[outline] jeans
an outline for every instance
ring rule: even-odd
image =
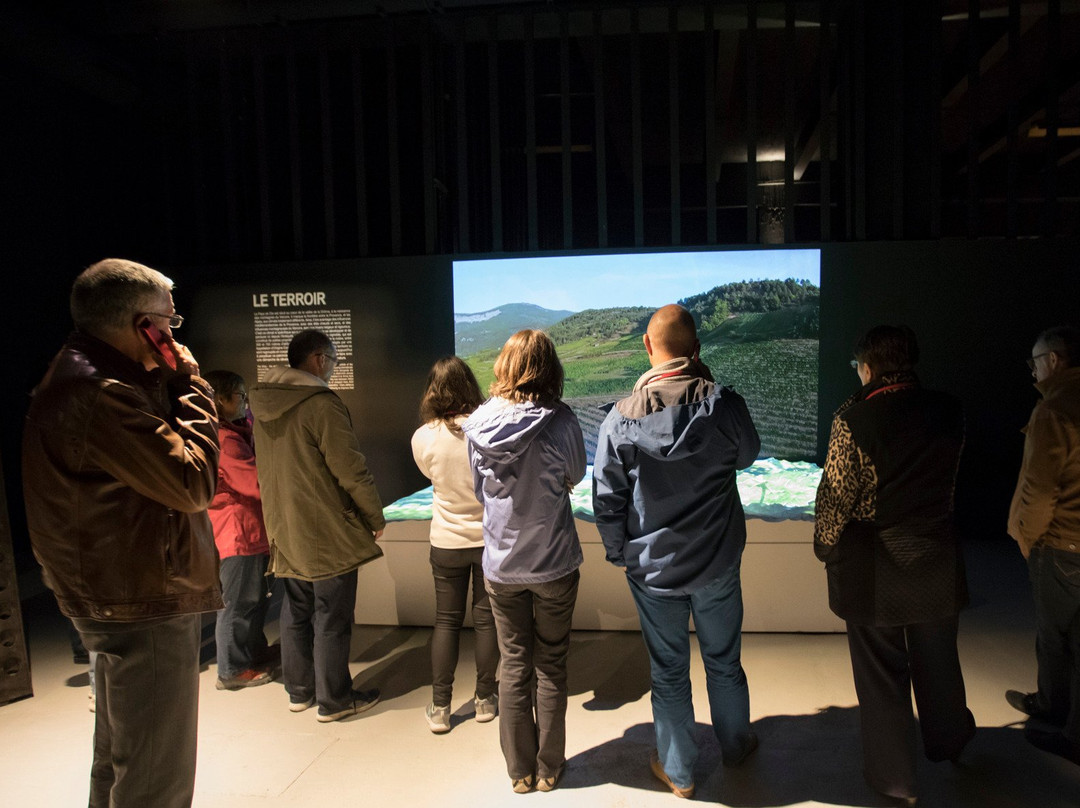
[[[243,556],[233,556],[221,560],[220,577],[225,608],[217,615],[216,636],[218,675],[219,679],[230,679],[251,668],[265,655],[267,644],[263,628],[265,617],[269,603],[266,573],[269,557],[266,553]]]
[[[348,708],[352,703],[352,679],[349,667],[349,661],[357,583],[357,570],[342,575],[313,582],[290,578],[283,579],[285,595],[280,616],[283,681],[292,703],[305,702],[314,697],[318,704],[320,714],[331,714]]]
[[[712,726],[724,757],[730,760],[741,759],[749,741],[749,696],[747,682],[741,663],[741,629],[743,612],[739,568],[734,567],[706,586],[688,595],[657,596],[631,578],[627,577],[638,611],[643,637],[649,653],[652,683],[651,699],[659,760],[666,774],[677,787],[687,788],[694,784],[693,769],[698,757],[690,677],[690,657],[689,618],[693,617],[705,670]]]
[[[74,619],[85,646],[95,656],[96,702],[94,739],[89,808],[120,808],[150,806],[157,808],[187,808],[192,802],[195,781],[199,683],[200,614],[131,622],[106,622],[83,618]]]
[[[565,719],[567,704],[567,665],[573,612],[577,597],[580,574],[576,571],[553,581],[531,584],[503,584],[486,579],[502,660],[502,672],[499,683],[500,741],[510,779],[520,779],[533,775],[542,778],[559,776],[565,765]]]
[[[1038,670],[1037,708],[1054,724],[1062,726],[1064,735],[1073,742],[1080,744],[1080,554],[1036,545],[1029,554],[1028,565],[1035,603],[1037,636],[1036,651]]]
[[[471,580],[473,621],[475,638],[476,682],[475,695],[483,700],[494,694],[499,656],[498,642],[489,597],[485,588],[481,562],[484,548],[466,549],[450,549],[431,547],[430,559],[434,580],[436,600],[436,615],[432,639],[433,703],[438,706],[450,706],[452,690],[459,654],[459,634],[464,621]]]
[[[871,786],[881,793],[900,798],[916,797],[916,725],[911,704],[911,694],[914,690],[925,754],[933,762],[957,757],[975,732],[975,720],[966,705],[966,694],[957,651],[958,618],[954,615],[938,621],[900,626],[878,627],[847,623],[848,639],[855,685],[859,703],[865,777]]]

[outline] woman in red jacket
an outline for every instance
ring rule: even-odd
[[[231,690],[265,684],[272,680],[271,675],[258,667],[269,658],[263,627],[268,601],[267,569],[269,557],[269,546],[262,512],[251,427],[246,412],[247,388],[242,377],[230,371],[216,370],[204,375],[214,389],[219,423],[220,462],[217,490],[209,509],[216,544],[221,561],[220,574],[224,608],[218,615],[216,634],[218,669],[217,690]]]

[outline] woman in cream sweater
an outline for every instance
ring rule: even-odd
[[[474,701],[477,722],[491,721],[497,713],[496,678],[499,656],[496,632],[481,565],[484,544],[482,534],[483,509],[475,494],[467,442],[459,426],[484,399],[471,369],[458,356],[438,359],[429,374],[427,386],[419,408],[423,424],[415,431],[411,442],[413,455],[419,470],[433,482],[433,510],[430,534],[430,560],[434,577],[436,600],[436,616],[432,642],[433,697],[424,714],[432,733],[449,732],[453,681],[458,659],[460,633],[471,588],[477,674]]]

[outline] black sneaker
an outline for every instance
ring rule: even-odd
[[[317,717],[318,722],[326,723],[336,721],[369,710],[378,703],[380,696],[380,691],[376,689],[365,691],[352,691],[352,704],[348,707],[333,713],[324,714],[321,711]]]
[[[1025,730],[1025,737],[1027,741],[1037,748],[1061,757],[1075,764],[1080,765],[1080,745],[1071,741],[1060,732],[1041,731],[1029,728]]]

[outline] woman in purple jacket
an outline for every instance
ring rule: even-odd
[[[514,792],[550,791],[556,787],[565,767],[565,717],[567,702],[567,662],[572,618],[583,556],[573,520],[569,492],[585,475],[586,457],[582,434],[576,417],[562,400],[563,370],[551,339],[541,331],[523,330],[509,338],[496,360],[490,398],[462,425],[469,442],[477,498],[483,502],[484,574],[494,616],[502,662],[499,695],[501,745]]]

